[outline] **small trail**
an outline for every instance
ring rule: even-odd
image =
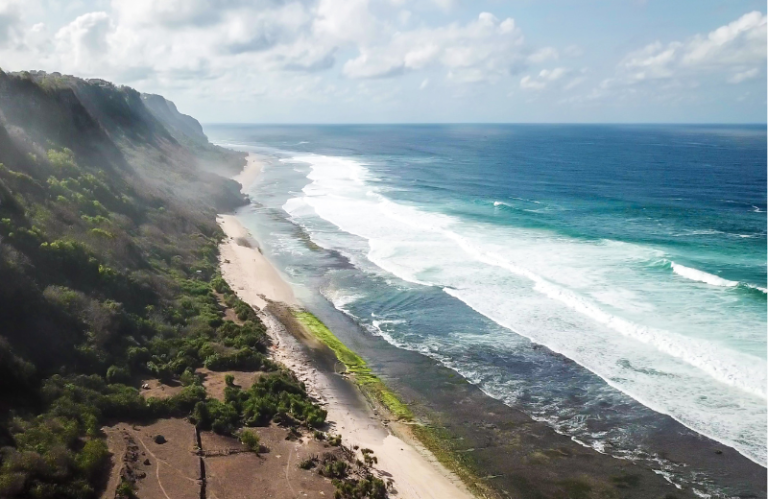
[[[165,462],[157,457],[146,445],[139,436],[138,440],[147,452],[152,456],[156,463],[155,475],[159,486],[164,495],[167,499],[171,499],[162,484],[160,477],[160,464]],[[170,468],[174,469],[173,467]]]
[[[298,497],[298,495],[292,485],[288,475],[290,467],[291,458],[293,453],[293,448],[291,448],[288,457],[285,468],[285,478],[288,485],[291,491],[293,497]]]

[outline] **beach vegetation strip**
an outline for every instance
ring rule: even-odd
[[[374,374],[364,359],[345,345],[329,328],[312,313],[302,309],[292,309],[292,314],[298,322],[302,325],[317,339],[333,351],[336,357],[345,367],[348,374],[367,396],[371,397],[387,409],[395,419],[403,421],[410,421],[414,419],[413,413],[385,384],[379,377]]]

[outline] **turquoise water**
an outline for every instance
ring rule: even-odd
[[[367,333],[379,335],[394,345],[424,353],[451,367],[492,396],[523,409],[586,445],[627,458],[639,450],[653,454],[652,443],[662,425],[655,415],[666,414],[695,431],[730,446],[762,466],[766,464],[766,138],[765,127],[611,126],[473,126],[206,127],[213,141],[274,157],[256,184],[247,187],[259,206],[243,215],[262,239],[266,252],[298,286],[314,289],[361,324]]]

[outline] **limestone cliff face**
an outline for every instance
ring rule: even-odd
[[[152,115],[165,125],[168,130],[179,140],[187,139],[202,144],[207,144],[208,140],[200,123],[194,118],[188,115],[180,113],[174,103],[159,95],[143,93],[141,96],[143,102]]]
[[[215,215],[244,204],[239,185],[227,177],[245,164],[244,155],[209,144],[198,121],[181,114],[172,103],[159,96],[144,97],[134,89],[103,81],[39,72],[6,73],[0,70],[0,401],[11,394],[25,401],[28,383],[38,382],[27,367],[36,365],[38,377],[58,372],[99,372],[105,366],[86,349],[108,349],[102,341],[87,347],[90,336],[97,330],[110,331],[111,341],[122,341],[127,325],[136,323],[146,305],[167,306],[163,299],[173,294],[175,285],[166,283],[172,274],[199,275],[191,270],[219,232]],[[65,288],[82,303],[81,312],[109,299],[127,311],[127,323],[82,324],[77,312],[58,305],[50,296],[60,294]]]
[[[148,193],[160,191],[173,192],[173,198],[180,202],[195,203],[212,200],[219,210],[228,210],[241,203],[238,185],[226,178],[239,170],[244,165],[244,155],[210,144],[197,120],[179,112],[172,102],[159,95],[142,94],[129,87],[116,85],[103,80],[88,80],[56,73],[33,72],[7,73],[0,71],[0,162],[33,173],[41,168],[49,149],[69,148],[80,161],[105,171],[114,172],[131,184],[148,183]]]

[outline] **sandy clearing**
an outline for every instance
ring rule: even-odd
[[[206,368],[197,368],[196,373],[203,376],[203,384],[209,397],[215,398],[224,402],[224,391],[226,387],[225,379],[226,375],[234,375],[234,384],[239,387],[244,391],[248,390],[264,373],[260,372],[230,371],[224,371],[220,372],[212,371]]]
[[[137,496],[143,499],[200,499],[200,471],[199,458],[196,454],[194,426],[184,419],[164,419],[146,426],[121,423],[103,429],[107,436],[107,441],[114,460],[113,472],[117,469],[117,478],[113,481],[111,476],[109,485],[101,497],[112,499],[121,476],[134,483]],[[160,445],[154,441],[155,435],[162,435],[167,441]]]
[[[335,489],[331,481],[318,475],[315,470],[303,470],[297,465],[303,460],[312,455],[318,456],[326,452],[336,452],[335,448],[326,447],[323,443],[306,436],[300,440],[286,440],[286,429],[275,426],[260,428],[250,428],[243,431],[257,432],[266,451],[259,455],[247,452],[226,455],[227,451],[240,451],[244,447],[232,437],[225,437],[208,432],[201,432],[202,447],[206,450],[207,488],[209,496],[218,499],[228,499],[241,498],[258,499],[333,498]]]
[[[148,379],[142,381],[142,386],[146,384],[149,388],[140,390],[140,394],[146,399],[151,398],[166,399],[181,393],[184,387],[180,384],[176,383],[173,386],[164,384],[158,379]]]

